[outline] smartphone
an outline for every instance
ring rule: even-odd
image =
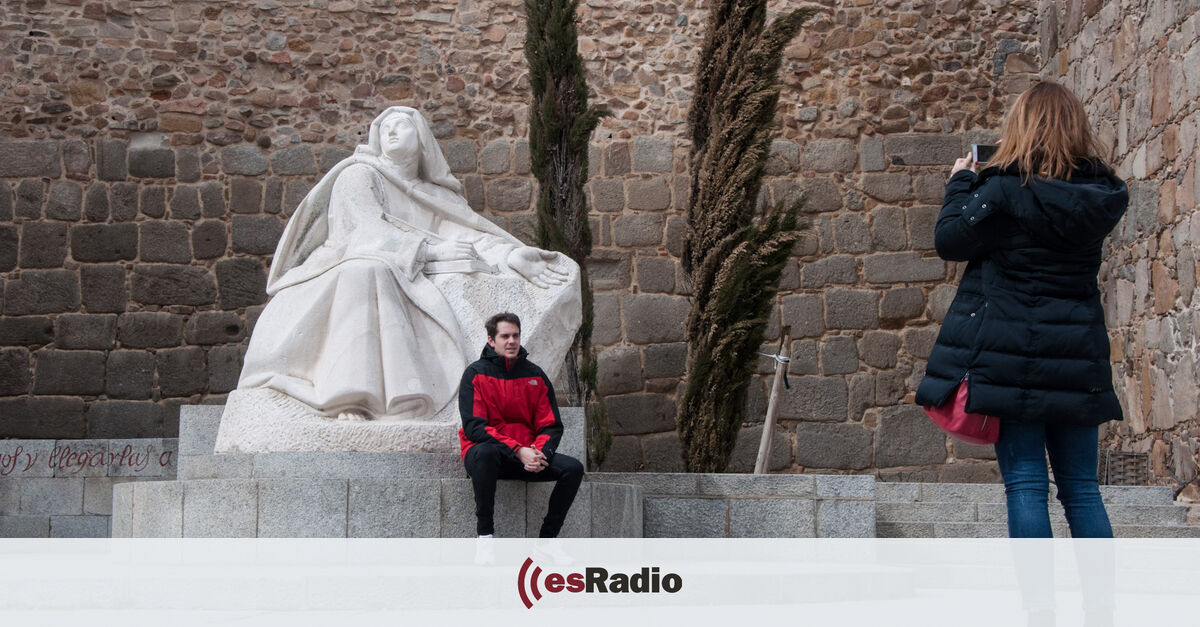
[[[998,149],[998,145],[986,144],[972,144],[971,149],[974,160],[977,164],[984,164],[990,161]]]

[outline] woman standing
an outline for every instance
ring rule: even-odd
[[[1066,88],[1045,81],[1020,94],[1007,116],[998,152],[986,168],[976,174],[972,157],[959,159],[952,170],[935,233],[935,247],[943,260],[969,261],[932,353],[915,402],[940,407],[965,379],[968,387],[967,411],[1001,418],[996,457],[1006,485],[1009,537],[1052,537],[1047,505],[1049,487],[1046,452],[1073,537],[1112,537],[1112,530],[1099,493],[1097,470],[1098,424],[1123,417],[1112,386],[1108,339],[1097,281],[1103,240],[1123,216],[1128,200],[1127,186],[1105,165],[1081,103]]]

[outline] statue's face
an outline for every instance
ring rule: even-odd
[[[416,128],[409,116],[402,114],[395,114],[386,119],[380,126],[381,149],[386,156],[395,161],[406,161],[419,152],[419,140]]]

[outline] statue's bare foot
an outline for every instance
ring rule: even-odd
[[[348,410],[340,413],[339,414],[336,420],[350,422],[361,422],[368,421],[369,417],[363,412],[355,410]]]

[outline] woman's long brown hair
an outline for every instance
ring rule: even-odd
[[[1103,165],[1102,147],[1091,130],[1085,109],[1075,95],[1061,85],[1051,82],[1040,82],[1019,95],[1006,118],[999,148],[988,165],[1007,168],[1015,164],[1027,183],[1032,175],[1063,180],[1068,180],[1080,160],[1090,160]]]

